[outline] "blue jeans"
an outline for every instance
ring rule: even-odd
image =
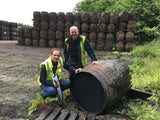
[[[43,91],[44,89],[43,96],[44,97],[56,97],[57,92],[57,88],[56,88],[53,86],[47,86],[42,84],[40,87]],[[64,91],[66,89],[70,88],[70,80],[62,79],[60,81],[60,86],[62,91]]]

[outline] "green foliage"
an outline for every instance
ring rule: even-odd
[[[18,27],[27,28],[29,28],[33,26],[22,24],[23,23],[18,23]]]
[[[131,99],[130,98],[129,103],[125,104],[124,108],[123,109],[118,111],[118,113],[124,114],[128,116],[133,119],[138,120],[159,120],[160,116],[160,37],[159,40],[153,40],[153,41],[149,43],[145,43],[145,45],[135,47],[132,51],[128,53],[114,51],[113,54],[124,55],[131,55],[136,57],[133,60],[132,58],[133,64],[129,66],[131,71],[132,81],[132,87],[135,88],[145,91],[151,92],[153,95],[145,101],[140,99]]]
[[[130,117],[135,120],[159,120],[160,115],[160,111],[158,107],[159,106],[155,106],[149,105],[151,104],[147,101],[144,101],[140,99],[136,99],[131,101],[125,106],[128,107],[129,107],[128,112]],[[131,111],[133,112],[130,112]]]
[[[38,109],[38,106],[40,108],[44,108],[48,107],[48,105],[54,101],[57,101],[59,99],[57,98],[49,98],[49,97],[45,99],[43,99],[41,95],[39,94],[41,93],[37,93],[36,99],[34,100],[29,101],[32,103],[31,107],[28,108],[29,114],[30,115],[32,115],[30,114]]]
[[[134,105],[136,106],[134,106],[130,104],[129,105],[134,115],[135,113],[136,117],[138,117],[139,120],[141,119],[145,119],[149,120],[151,119],[158,120],[158,117],[160,117],[160,94],[160,53],[160,40],[156,41],[154,41],[150,43],[140,47],[141,46],[135,47],[137,48],[133,50],[131,54],[136,56],[136,58],[132,61],[134,62],[130,68],[132,71],[132,79],[133,87],[136,88],[146,91],[152,92],[153,93],[152,97],[151,97],[148,99],[150,103],[146,102],[145,102],[140,106]],[[144,113],[146,114],[142,114],[142,112]],[[156,111],[159,110],[159,112]]]
[[[71,94],[70,89],[66,89],[63,93],[64,96],[70,96]]]

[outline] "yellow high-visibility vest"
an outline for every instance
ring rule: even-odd
[[[47,72],[46,75],[47,73],[46,80],[52,80],[52,78],[54,74],[52,70],[52,65],[53,67],[52,61],[50,56],[49,58],[45,60],[45,61],[40,64],[40,68],[43,66],[41,65],[45,65],[46,71]],[[63,61],[61,57],[60,58],[58,62],[56,73],[58,74],[59,80],[61,80],[62,76],[61,77],[61,73],[63,69]],[[40,82],[40,78],[38,79],[39,85],[43,84]]]
[[[82,40],[80,40],[81,54],[81,59],[83,68],[84,67],[87,65],[87,53],[84,48],[84,45],[86,37],[85,36],[81,36],[82,38]],[[68,38],[65,39],[65,43],[67,46],[67,51],[68,53],[69,44],[67,42]]]

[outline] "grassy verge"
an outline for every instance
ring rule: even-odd
[[[118,112],[122,114],[126,114],[127,112],[127,115],[135,120],[159,120],[160,118],[160,40],[158,41],[154,41],[150,43],[146,43],[146,44],[142,46],[138,46],[133,49],[130,53],[126,53],[129,55],[135,56],[135,58],[133,60],[133,64],[130,66],[132,78],[133,88],[137,88],[145,91],[152,92],[153,94],[153,96],[149,98],[145,101],[140,99],[135,99],[129,100],[129,101],[125,106],[127,109],[119,111]]]

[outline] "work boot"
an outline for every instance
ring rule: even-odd
[[[42,96],[43,100],[47,98],[47,97],[44,96],[42,92]]]

